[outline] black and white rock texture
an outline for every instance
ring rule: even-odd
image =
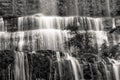
[[[62,0],[45,0],[47,1],[41,0],[0,0],[0,15],[5,17],[8,16],[21,16],[31,14],[38,13],[42,13],[46,15],[51,15],[68,16],[77,15],[84,16],[88,16],[101,17],[106,16],[104,17],[113,16],[119,16],[120,14],[120,4],[119,0],[98,0],[100,1],[92,0],[66,0],[68,1]]]

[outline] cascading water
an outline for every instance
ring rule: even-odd
[[[39,49],[37,50],[42,49],[58,50],[62,50],[63,52],[64,46],[64,42],[67,41],[70,36],[68,33],[69,31],[64,30],[67,26],[71,25],[75,26],[74,25],[78,23],[79,23],[79,27],[80,33],[85,33],[86,28],[90,34],[91,33],[96,36],[95,37],[93,42],[97,42],[98,46],[100,47],[100,46],[104,41],[105,39],[108,43],[107,32],[104,31],[103,23],[102,22],[102,18],[97,18],[81,17],[48,17],[36,15],[31,16],[21,17],[18,20],[19,25],[18,26],[19,31],[18,32],[14,32],[10,34],[9,33],[5,33],[7,34],[6,37],[8,40],[8,42],[10,42],[10,38],[12,38],[13,42],[16,42],[12,44],[15,46],[18,46],[18,48],[21,52],[22,47],[27,46],[28,46],[32,45],[32,50]],[[76,22],[77,18],[78,19],[77,23]],[[2,38],[3,40],[5,36]],[[53,47],[50,46],[53,45]],[[104,37],[103,35],[104,33]],[[27,27],[24,27],[25,26]],[[34,26],[36,27],[33,27]],[[4,33],[3,34],[4,36]]]
[[[0,18],[0,31],[5,31],[4,23],[3,18]]]
[[[15,80],[31,80],[31,77],[28,75],[30,75],[29,71],[29,67],[27,55],[25,53],[21,52],[15,52],[15,73],[14,71]]]
[[[63,40],[61,41],[57,41],[61,44],[64,43],[65,38],[68,36],[67,33],[68,32],[62,29],[65,29],[69,24],[72,25],[76,24],[76,22],[75,22],[77,18],[78,18],[78,21],[77,21],[80,25],[79,29],[81,33],[85,33],[86,28],[88,31],[88,32],[92,33],[96,36],[97,42],[99,46],[103,43],[104,40],[108,41],[107,38],[108,40],[107,36],[107,32],[104,31],[103,23],[102,22],[102,18],[94,19],[95,18],[78,17],[48,17],[36,15],[32,16],[24,17],[19,18],[18,22],[19,24],[19,29],[20,31],[27,30],[38,29],[40,30],[34,30],[30,32],[31,31],[25,31],[27,35],[28,34],[32,33],[34,38],[35,35],[34,34],[38,34],[39,38],[40,39],[44,41],[44,42],[41,43],[48,43],[47,47],[48,46],[49,48],[49,43],[52,43],[52,45],[58,44],[56,43],[57,35],[58,37],[59,35],[58,40]],[[52,36],[48,37],[50,36],[48,35],[53,35],[53,37],[53,38],[50,39],[50,37],[52,37]],[[42,34],[41,37],[40,37],[38,33]],[[46,35],[46,40],[45,38]],[[104,37],[103,35],[104,33]],[[24,27],[25,26],[27,27]],[[33,27],[34,26],[36,27]]]
[[[120,66],[120,62],[115,60],[113,60],[113,68],[115,75],[116,80],[119,80],[120,78],[120,72],[119,74]]]
[[[14,43],[15,47],[16,46],[18,45],[18,49],[21,51],[23,50],[25,46],[34,51],[41,50],[59,50],[64,51],[63,45],[64,41],[63,41],[67,35],[63,35],[68,33],[60,30],[49,29],[47,30],[39,30],[27,31],[14,33],[11,35],[15,36],[13,38],[14,41],[16,37],[17,38],[20,40],[15,43],[19,43],[17,44]],[[64,36],[61,36],[62,35]]]
[[[71,76],[71,78],[68,79],[71,80],[84,80],[83,71],[82,72],[82,67],[79,62],[78,60],[71,56],[67,53],[65,57],[63,58],[60,57],[60,53],[58,52],[57,51],[56,55],[58,63],[59,72],[60,78],[60,80],[64,80],[63,76],[62,78],[64,72],[65,73],[67,72],[61,70],[65,67],[62,67],[62,64],[66,65],[65,64],[67,61],[69,66],[68,67],[69,70],[70,68],[71,72],[69,73]],[[73,78],[72,76],[72,74],[74,76]],[[67,76],[66,74],[65,76]],[[66,77],[65,79],[67,79]]]
[[[7,31],[5,25],[4,27],[4,23],[3,18],[0,18],[0,50],[4,50],[9,48],[9,37],[10,37],[8,32]]]
[[[38,8],[38,14],[28,16],[20,17],[18,19],[18,31],[16,32],[7,32],[7,27],[4,25],[8,22],[4,22],[2,17],[1,19],[0,17],[0,80],[120,80],[120,63],[118,60],[106,58],[108,57],[101,56],[102,51],[101,46],[105,46],[105,48],[112,45],[117,45],[118,48],[120,46],[116,44],[118,44],[120,40],[120,36],[119,35],[115,33],[111,35],[112,34],[109,35],[107,31],[104,30],[105,26],[103,22],[105,18],[101,18],[85,17],[88,16],[106,16],[111,17],[111,0],[56,0],[41,0],[35,1],[33,0],[33,2],[38,2],[34,7],[34,5],[31,7]],[[84,52],[84,54],[80,51],[79,50],[78,54],[82,54],[79,58],[79,55],[76,56],[78,48],[78,47],[74,46],[73,46],[68,49],[66,49],[65,41],[66,42],[70,40],[70,39],[75,37],[75,34],[72,34],[70,30],[69,30],[70,29],[72,25],[73,30],[77,25],[78,29],[77,35],[78,34],[82,34],[83,36],[83,40],[82,38],[83,43],[82,47],[84,47],[85,41],[86,35],[87,37],[86,33],[90,35],[90,37],[92,37],[91,43],[89,45],[93,46],[97,49],[98,53],[96,53],[98,60],[96,60],[96,56],[92,55],[94,54]],[[112,28],[116,28],[115,22],[115,18],[111,18],[113,23]],[[15,2],[13,1],[13,5],[17,6],[17,3],[22,4],[22,1]],[[23,1],[25,4],[30,5],[28,4],[32,2],[32,0],[27,0],[29,1]],[[115,58],[119,58],[119,54],[120,50],[118,49],[118,53],[117,51],[116,54]],[[115,54],[111,54],[112,52],[108,50],[111,56]],[[6,4],[4,3],[0,5],[6,6]],[[56,15],[58,15],[63,16],[65,17],[60,17]],[[17,8],[13,7],[13,9],[17,10]],[[19,13],[19,11],[17,11],[13,13]],[[31,6],[28,7],[26,6],[25,10]],[[52,16],[45,16],[47,15],[54,15]],[[77,43],[74,41],[70,43]],[[78,16],[82,14],[82,17]],[[88,45],[88,47],[86,49],[90,47]],[[5,19],[7,19],[6,16]],[[82,48],[79,48],[81,50]],[[71,15],[73,16],[68,16]],[[80,42],[79,40],[78,43]],[[91,59],[92,56],[92,61]]]
[[[26,80],[25,73],[24,59],[24,54],[25,53],[19,52],[14,55],[16,55],[15,60],[15,80]]]
[[[65,39],[66,41],[69,36],[67,33],[69,31],[62,30],[66,27],[63,26],[69,25],[67,24],[72,23],[72,19],[73,17],[64,18],[58,17],[42,17],[44,16],[40,17],[35,15],[33,16],[23,17],[19,18],[18,23],[19,23],[19,27],[18,25],[20,32],[21,30],[20,34],[21,36],[23,32],[24,34],[24,36],[23,37],[26,44],[27,46],[27,42],[29,44],[28,42],[32,41],[31,44],[34,48],[33,50],[37,51],[34,49],[42,50],[46,49],[51,50],[56,50],[60,51],[58,50],[64,51],[64,44],[63,46]],[[36,30],[32,30],[33,28],[33,26],[35,26],[34,29],[36,26]],[[29,25],[30,21],[32,26],[29,26]],[[26,29],[23,27],[26,26]],[[24,38],[25,36],[26,38],[26,39]],[[31,31],[28,31],[29,30]]]
[[[34,68],[36,65],[34,59],[37,58],[36,60],[41,60],[47,55],[43,54],[41,55],[42,59],[37,56],[39,56],[37,52],[35,51],[44,50],[49,50],[58,51],[55,56],[56,56],[57,68],[55,65],[55,69],[52,71],[51,67],[50,68],[50,74],[52,74],[46,77],[49,77],[49,80],[54,80],[50,77],[54,74],[54,79],[55,80],[57,80],[58,75],[60,78],[59,80],[87,80],[84,68],[84,66],[89,65],[89,69],[91,80],[96,80],[95,75],[99,76],[99,80],[119,80],[119,71],[118,73],[119,67],[119,62],[110,63],[112,64],[112,66],[108,66],[106,62],[103,61],[100,63],[99,62],[94,64],[85,62],[81,64],[80,60],[75,57],[73,57],[70,53],[74,52],[75,51],[68,52],[66,51],[69,51],[64,48],[64,42],[67,41],[74,36],[69,34],[70,30],[64,30],[68,27],[73,26],[78,26],[79,28],[79,33],[81,34],[85,34],[87,29],[87,33],[92,34],[93,38],[92,42],[93,42],[94,46],[97,42],[97,46],[100,51],[100,49],[101,45],[106,41],[110,46],[109,42],[108,35],[106,31],[104,31],[104,27],[103,20],[102,18],[80,17],[74,17],[76,16],[68,17],[63,17],[51,16],[53,17],[44,16],[40,14],[36,14],[36,15],[21,17],[18,20],[18,32],[5,32],[1,32],[0,37],[0,49],[3,50],[12,50],[16,51],[15,54],[15,65],[14,70],[15,68],[14,79],[17,80],[40,80],[46,78],[43,76],[41,76],[40,71],[35,71]],[[53,66],[53,61],[48,58],[51,62],[50,61],[50,66],[51,66]],[[3,25],[3,21],[1,21],[0,25],[4,26]],[[31,52],[27,57],[26,53]],[[33,50],[37,54],[32,54]],[[63,56],[61,56],[60,52],[63,52]],[[114,75],[112,79],[111,77],[112,73]],[[113,37],[113,41],[117,41],[114,39]],[[30,57],[31,54],[34,57]],[[114,69],[111,72],[110,69]],[[70,77],[67,77],[69,73]],[[34,64],[35,66],[31,66]],[[44,53],[44,52],[45,51],[41,52]],[[41,64],[43,64],[42,61]],[[31,73],[34,72],[34,74]],[[101,65],[98,64],[103,64]],[[102,70],[101,67],[101,66],[102,66]],[[3,31],[3,27],[2,30]],[[56,73],[51,72],[55,72]]]

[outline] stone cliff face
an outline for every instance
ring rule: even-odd
[[[37,5],[35,4],[38,2],[35,2],[39,0],[28,0],[30,1],[24,0],[0,0],[0,16],[6,17],[17,16],[17,17],[20,16],[27,15],[27,13],[35,13],[37,11],[36,8]]]
[[[30,15],[34,14],[39,13],[46,15],[53,16],[53,15],[62,16],[73,16],[77,15],[82,16],[99,17],[106,17],[110,16],[112,17],[119,16],[120,14],[120,4],[119,0],[88,0],[0,0],[0,16],[4,18],[5,24],[5,26],[7,26],[8,31],[17,31],[17,23],[18,17],[23,16]],[[105,26],[108,24],[107,27],[111,27],[112,24],[110,24],[105,22]],[[111,19],[107,20],[108,21],[111,23]],[[106,18],[105,19],[106,21]]]
[[[95,16],[100,17],[113,15],[111,16],[119,16],[120,14],[120,9],[119,9],[120,7],[119,0],[98,0],[100,1],[96,0],[71,0],[67,1],[63,0],[45,0],[47,1],[41,0],[0,0],[0,15],[5,17],[8,16],[21,16],[31,14],[37,13],[41,13],[49,15],[54,15],[53,12],[55,12],[57,9],[56,15],[62,16],[66,16],[75,15],[77,14],[81,16]]]
[[[13,6],[10,5],[13,5],[11,0],[1,0],[0,3],[0,15],[3,16],[13,15]]]

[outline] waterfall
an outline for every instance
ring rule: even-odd
[[[5,28],[3,18],[0,18],[0,31],[5,31]]]
[[[63,29],[67,28],[67,25],[69,28],[69,25],[76,26],[76,24],[79,24],[79,29],[80,33],[85,33],[85,30],[88,30],[89,33],[91,33],[96,36],[96,41],[94,40],[95,42],[97,42],[99,48],[104,41],[105,39],[108,42],[107,32],[105,31],[104,30],[103,19],[101,18],[82,17],[53,17],[39,16],[41,15],[37,14],[32,16],[20,17],[18,20],[18,27],[20,31],[24,31],[27,37],[28,34],[32,34],[33,35],[32,39],[35,35],[36,37],[36,39],[40,40],[41,38],[41,41],[39,42],[42,48],[40,49],[42,49],[46,48],[47,50],[46,46],[49,48],[47,49],[51,49],[55,50],[55,47],[56,48],[62,46],[62,45],[68,37],[69,36],[67,32],[69,32]],[[53,46],[54,48],[50,47],[51,45],[55,45]],[[27,30],[31,30],[33,31],[25,31]],[[36,30],[32,30],[34,29],[38,29]],[[58,45],[58,46],[54,46],[56,45]],[[59,48],[60,49],[63,47]],[[57,50],[59,49],[56,49],[56,51]],[[27,27],[24,27],[25,26]],[[50,36],[51,35],[53,36]],[[37,38],[38,37],[40,38]],[[42,42],[43,41],[45,42]]]
[[[16,52],[15,57],[15,80],[30,80],[29,75],[29,68],[27,58],[27,56],[25,60],[25,54],[22,52]]]
[[[64,55],[66,55],[65,58],[61,58],[60,55],[59,51],[58,53],[57,51],[56,55],[58,63],[59,72],[60,78],[60,80],[61,80],[65,79],[63,78],[62,77],[64,73],[63,74],[64,70],[63,72],[64,68],[63,66],[62,68],[62,64],[64,64],[67,60],[69,67],[68,65],[68,70],[69,68],[71,73],[69,73],[71,77],[72,78],[68,80],[84,80],[83,71],[82,72],[82,67],[79,62],[78,60],[71,56],[67,53]],[[73,75],[75,77],[72,77],[72,73]],[[64,75],[67,76],[67,75],[68,74]]]
[[[113,59],[111,59],[111,63],[113,64],[113,70],[115,75],[114,75],[116,80],[119,80],[120,78],[120,71],[119,73],[120,69],[120,62]]]
[[[42,60],[46,56],[50,58],[51,58],[49,54],[51,54],[52,58],[56,57],[56,61],[51,59],[50,68],[50,73],[49,80],[52,80],[54,73],[54,79],[57,80],[58,77],[61,80],[86,80],[86,74],[84,74],[84,67],[86,64],[90,64],[86,66],[91,69],[86,68],[90,71],[90,78],[94,80],[97,79],[93,76],[99,76],[99,79],[100,80],[100,78],[103,78],[103,80],[111,80],[115,78],[115,80],[119,80],[119,62],[110,63],[113,65],[111,66],[107,64],[106,61],[101,61],[102,67],[98,65],[100,65],[100,63],[99,62],[94,65],[93,64],[95,63],[92,63],[85,61],[85,63],[80,63],[83,61],[73,56],[72,53],[77,49],[72,49],[73,47],[69,50],[66,49],[64,43],[70,39],[71,38],[75,36],[75,34],[71,35],[70,32],[69,28],[78,26],[78,32],[79,34],[83,34],[85,36],[84,34],[87,33],[91,35],[93,39],[91,45],[94,45],[96,48],[97,46],[100,52],[101,45],[104,43],[108,43],[106,44],[110,45],[109,40],[108,33],[105,29],[103,21],[103,18],[82,17],[74,16],[66,17],[52,16],[52,17],[39,14],[35,14],[35,15],[20,17],[18,19],[18,31],[16,32],[11,32],[1,31],[0,34],[0,50],[12,50],[16,51],[15,58],[15,71],[14,76],[15,80],[30,80],[35,79],[37,80],[45,78],[43,76],[41,77],[40,71],[36,71],[36,73],[32,74],[32,70],[34,70],[35,65],[39,63],[39,62],[35,62],[34,59],[37,58],[36,60]],[[56,51],[56,55],[55,53],[54,55],[49,51],[47,55],[41,52],[40,54],[35,51],[40,51],[42,50],[49,50]],[[117,43],[119,38],[113,35],[112,40],[116,43]],[[53,71],[51,67],[53,67],[53,62],[57,62],[57,67],[55,64]],[[34,50],[36,54],[31,54]],[[111,78],[112,73],[115,76]],[[32,55],[28,57],[27,54]],[[114,28],[115,24],[114,22],[113,26]],[[99,68],[102,68],[100,72]],[[68,73],[69,75],[71,77],[68,77]],[[30,61],[29,61],[31,58],[31,64]],[[30,65],[31,66],[33,67],[31,69]],[[63,54],[59,53],[62,52]],[[40,63],[43,64],[41,61]],[[42,65],[38,66],[41,67]],[[3,23],[0,24],[3,25]],[[95,69],[95,70],[92,69],[96,68]],[[41,57],[43,58],[38,58]]]
[[[84,80],[82,68],[81,70],[81,66],[78,60],[68,55],[67,58],[67,59],[71,61],[71,63],[73,70],[75,78],[75,80],[81,80],[79,79]],[[79,76],[79,74],[80,74],[80,75]]]
[[[9,44],[10,40],[9,39],[10,36],[8,35],[10,35],[7,31],[6,26],[4,26],[5,22],[4,22],[3,18],[0,18],[0,50],[4,50],[9,48],[10,46],[9,47],[10,42]]]
[[[17,53],[16,54],[16,58],[15,62],[16,60],[15,65],[15,80],[26,80],[25,76],[25,72],[24,59],[24,53],[20,52],[19,52]]]
[[[21,51],[26,47],[28,47],[28,51],[29,50],[31,46],[31,48],[33,51],[42,50],[57,50],[55,51],[59,50],[64,51],[64,44],[63,46],[64,40],[65,40],[67,36],[67,32],[59,30],[50,29],[44,30],[45,29],[41,30],[37,30],[20,32],[18,32],[12,34],[16,36],[12,38],[15,39],[13,38],[18,37],[19,41],[17,41],[18,43],[16,46],[18,45],[19,50]]]
[[[67,33],[68,31],[62,29],[66,28],[64,27],[71,23],[73,23],[72,20],[73,22],[73,17],[68,17],[64,18],[60,17],[51,17],[39,16],[38,14],[36,15],[24,17],[20,17],[18,20],[18,27],[20,32],[16,32],[16,34],[20,33],[21,36],[23,32],[24,34],[23,38],[24,38],[24,41],[26,41],[26,45],[30,42],[30,36],[31,38],[31,45],[33,46],[33,50],[38,50],[36,49],[41,50],[47,49],[50,50],[56,50],[60,51],[58,50],[64,51],[64,45],[65,39],[66,41],[69,36]],[[26,26],[26,30],[25,28],[24,26]],[[24,37],[25,37],[26,37],[26,40],[25,39]],[[31,27],[30,25],[31,23]]]
[[[0,80],[120,80],[120,63],[119,59],[120,47],[120,36],[116,33],[110,34],[106,29],[107,22],[104,22],[105,20],[110,18],[112,24],[109,28],[116,29],[116,22],[115,18],[111,18],[112,14],[112,8],[116,8],[111,6],[111,2],[115,2],[110,0],[24,0],[26,1],[20,0],[16,1],[12,0],[12,2],[7,1],[0,3],[0,10],[2,10],[0,14],[5,16],[2,19],[0,16]],[[11,11],[5,11],[1,9],[9,8],[8,4],[13,4],[10,7]],[[14,32],[9,32],[9,27],[11,30],[18,27],[18,31]],[[39,13],[31,15],[26,15],[37,12]],[[10,16],[12,9],[14,14]],[[111,51],[111,50],[115,45],[115,50]],[[16,18],[20,16],[24,14],[24,16]],[[9,12],[9,13],[5,15],[3,14]],[[94,16],[103,16],[101,17],[96,17]],[[53,16],[47,16],[51,14]],[[103,55],[107,53],[109,55]],[[112,59],[108,58],[112,56]],[[106,15],[107,17],[102,18]],[[109,47],[110,49],[105,50]],[[103,46],[103,51],[101,50]],[[120,11],[117,11],[118,14]],[[88,17],[93,16],[95,17]]]

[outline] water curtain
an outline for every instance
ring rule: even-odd
[[[61,80],[68,80],[66,79],[73,80],[83,80],[87,79],[86,76],[88,77],[89,76],[85,73],[87,69],[90,73],[89,78],[93,80],[96,80],[96,77],[93,76],[99,76],[98,80],[102,80],[101,79],[106,80],[110,80],[116,79],[114,80],[119,80],[119,72],[116,70],[119,70],[119,62],[114,60],[108,59],[107,59],[111,65],[108,65],[108,62],[103,60],[103,61],[92,64],[88,62],[84,61],[81,64],[81,60],[78,59],[72,56],[70,51],[69,53],[64,47],[64,42],[67,41],[75,35],[71,36],[70,32],[71,31],[66,28],[78,26],[78,31],[81,35],[82,34],[86,33],[86,29],[89,34],[92,34],[93,40],[93,44],[97,43],[97,47],[100,48],[100,47],[105,40],[109,45],[108,33],[103,29],[105,29],[102,18],[81,17],[75,16],[67,17],[63,17],[51,16],[53,17],[45,16],[41,16],[41,14],[34,14],[36,15],[22,17],[18,18],[18,31],[16,32],[8,32],[4,31],[4,26],[3,27],[4,22],[2,19],[0,24],[3,28],[1,28],[0,41],[0,49],[3,50],[13,50],[15,54],[14,56],[15,60],[14,67],[14,75],[11,71],[9,75],[13,75],[15,80],[38,80],[43,79],[48,80],[57,80],[58,78]],[[49,64],[48,63],[49,67],[49,71],[48,69],[49,74],[41,70],[41,69],[45,69],[38,64],[43,64],[43,59],[48,60]],[[41,71],[48,75],[45,77],[40,73]],[[52,50],[57,52],[53,55],[52,53],[54,53],[48,50]],[[48,49],[47,55],[43,50],[41,53],[41,49],[47,51]],[[117,42],[119,40],[114,38],[112,40]],[[50,54],[52,54],[51,58],[46,56]],[[56,60],[54,62],[53,57],[56,56]],[[37,65],[41,68],[39,69],[37,66],[33,66],[33,65]],[[13,79],[13,77],[9,77],[9,79]],[[38,71],[34,70],[37,68],[39,70]],[[68,76],[68,72],[70,76],[69,78]],[[53,65],[55,66],[53,70]],[[34,69],[33,67],[37,67]],[[40,61],[41,62],[38,62],[36,61]],[[44,64],[44,65],[48,65],[46,64]],[[34,72],[34,74],[31,73]],[[49,79],[48,78],[49,75]]]

